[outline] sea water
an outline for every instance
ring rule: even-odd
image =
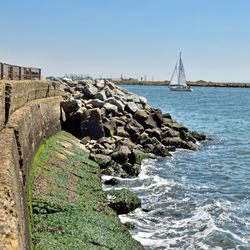
[[[195,87],[193,92],[171,92],[166,86],[153,86],[123,85],[123,87],[139,95],[146,97],[150,106],[161,109],[165,113],[170,113],[172,118],[185,125],[191,130],[195,130],[206,134],[212,141],[201,142],[197,152],[185,150],[177,150],[172,157],[161,158],[154,160],[150,159],[143,162],[141,174],[136,178],[121,179],[121,184],[116,188],[128,188],[137,193],[142,200],[142,207],[127,215],[120,216],[122,222],[130,221],[136,226],[130,233],[148,249],[250,249],[250,89],[245,88]]]

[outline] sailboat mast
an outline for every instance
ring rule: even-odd
[[[181,52],[179,53],[179,57],[178,70],[178,85],[180,85],[180,68],[181,56]]]

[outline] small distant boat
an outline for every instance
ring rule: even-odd
[[[193,89],[189,86],[187,85],[186,80],[184,68],[181,58],[181,54],[180,52],[179,58],[174,69],[174,71],[172,75],[171,81],[170,82],[169,87],[171,91],[193,91]]]

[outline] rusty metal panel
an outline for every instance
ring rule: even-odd
[[[25,67],[14,65],[4,63],[0,63],[0,80],[6,79],[9,80],[40,80],[41,78],[41,69],[39,68]]]

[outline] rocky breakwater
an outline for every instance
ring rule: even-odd
[[[127,90],[117,86],[113,83],[107,80],[81,80],[79,81],[61,81],[61,90],[67,92],[65,99],[61,104],[63,116],[62,127],[77,137],[81,139],[81,141],[90,152],[90,158],[99,164],[102,170],[102,174],[119,176],[123,177],[132,176],[136,176],[140,173],[142,160],[149,157],[154,158],[158,156],[171,156],[170,152],[180,148],[192,150],[196,150],[196,141],[207,139],[206,136],[195,131],[189,131],[188,128],[172,119],[170,114],[163,114],[161,110],[150,107],[145,98],[134,94]]]

